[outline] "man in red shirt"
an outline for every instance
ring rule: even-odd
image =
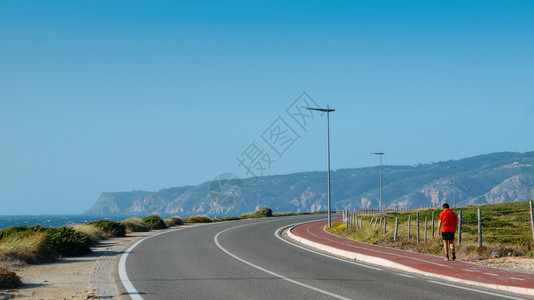
[[[443,206],[444,210],[440,213],[438,224],[438,234],[441,233],[442,235],[444,246],[444,251],[446,256],[445,261],[449,261],[449,253],[448,249],[451,248],[452,252],[452,260],[456,260],[454,241],[454,236],[456,228],[458,221],[457,215],[453,211],[449,209],[449,204],[444,202]]]

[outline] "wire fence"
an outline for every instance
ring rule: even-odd
[[[526,202],[515,202],[496,205],[471,206],[452,209],[457,213],[459,220],[457,231],[459,245],[463,242],[476,243],[481,247],[484,243],[499,244],[507,244],[526,245],[530,250],[534,236],[534,218],[533,201]],[[346,229],[355,231],[364,229],[369,230],[374,230],[376,234],[386,239],[414,241],[418,244],[433,239],[440,238],[437,234],[437,225],[441,209],[435,208],[429,208],[416,211],[408,211],[393,209],[382,210],[376,209],[347,209],[343,211],[343,220]]]

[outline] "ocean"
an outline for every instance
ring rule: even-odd
[[[98,215],[100,216],[88,215],[0,215],[0,229],[1,229],[13,226],[21,226],[25,225],[29,226],[40,225],[46,227],[60,227],[64,225],[77,224],[82,224],[93,221],[103,219],[107,219],[116,221],[120,221],[131,217],[133,216],[120,216],[116,215],[106,216]]]

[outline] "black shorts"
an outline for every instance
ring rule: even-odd
[[[442,236],[443,240],[454,240],[454,238],[455,232],[442,232]]]

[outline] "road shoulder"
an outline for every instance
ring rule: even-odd
[[[20,277],[25,285],[21,288],[0,293],[0,299],[20,298],[37,299],[89,299],[93,298],[110,299],[115,299],[119,296],[117,284],[121,284],[116,275],[117,264],[121,254],[130,246],[140,239],[162,232],[161,231],[130,233],[125,237],[103,240],[96,246],[91,248],[94,253],[80,257],[61,258],[57,262],[33,265],[16,265],[11,267]]]
[[[447,281],[465,285],[478,286],[480,287],[503,291],[530,296],[534,294],[534,289],[496,284],[467,280],[430,272],[420,270],[383,258],[362,254],[355,251],[348,251],[313,241],[297,235],[292,232],[292,229],[303,224],[298,224],[285,230],[286,235],[295,242],[321,252],[330,254],[334,256],[382,267],[410,273],[432,278],[436,278]]]

